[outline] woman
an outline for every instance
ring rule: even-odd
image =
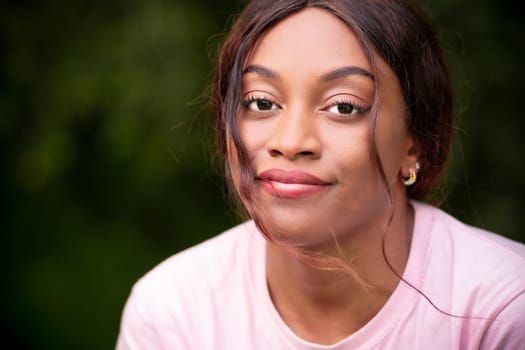
[[[417,201],[425,197],[435,184],[446,159],[450,144],[452,105],[451,88],[437,38],[425,15],[411,2],[402,0],[279,1],[257,0],[249,4],[234,25],[223,46],[217,65],[214,102],[219,148],[224,154],[233,189],[252,220],[170,258],[137,282],[125,308],[117,349],[525,349],[525,246],[463,224],[435,208]]]

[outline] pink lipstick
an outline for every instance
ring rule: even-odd
[[[281,198],[294,199],[301,198],[323,191],[330,183],[323,181],[315,176],[300,170],[269,169],[260,173],[256,178],[260,183],[261,188],[270,194]]]

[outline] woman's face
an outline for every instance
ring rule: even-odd
[[[413,140],[406,130],[404,101],[398,80],[392,71],[381,59],[377,58],[378,72],[374,78],[372,68],[355,35],[343,22],[328,12],[320,9],[306,9],[283,20],[267,32],[255,46],[244,67],[242,96],[243,106],[238,121],[241,139],[247,150],[256,178],[254,190],[254,205],[267,229],[278,238],[299,245],[311,245],[331,240],[334,235],[340,238],[384,225],[389,213],[386,191],[373,156],[371,133],[371,109],[374,97],[375,84],[379,84],[380,91],[376,130],[376,143],[388,180],[392,185],[394,196],[405,198],[405,190],[399,179],[408,175],[408,167],[414,165]]]

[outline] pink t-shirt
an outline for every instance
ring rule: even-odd
[[[117,346],[117,350],[132,349],[229,349],[255,350],[292,349],[318,350],[325,349],[525,349],[525,246],[485,231],[465,225],[434,207],[414,202],[415,222],[410,256],[403,276],[418,288],[440,308],[452,314],[468,316],[464,318],[451,317],[439,312],[417,292],[401,282],[379,313],[358,331],[339,342],[328,346],[307,342],[295,335],[281,319],[270,298],[266,284],[265,267],[265,241],[252,222],[247,222],[203,243],[172,256],[140,279],[134,287],[124,310]]]

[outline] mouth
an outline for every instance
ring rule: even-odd
[[[262,189],[268,193],[279,198],[292,199],[296,199],[306,197],[320,192],[324,190],[331,184],[322,180],[311,174],[298,170],[271,169],[262,172],[255,178],[260,184]]]

